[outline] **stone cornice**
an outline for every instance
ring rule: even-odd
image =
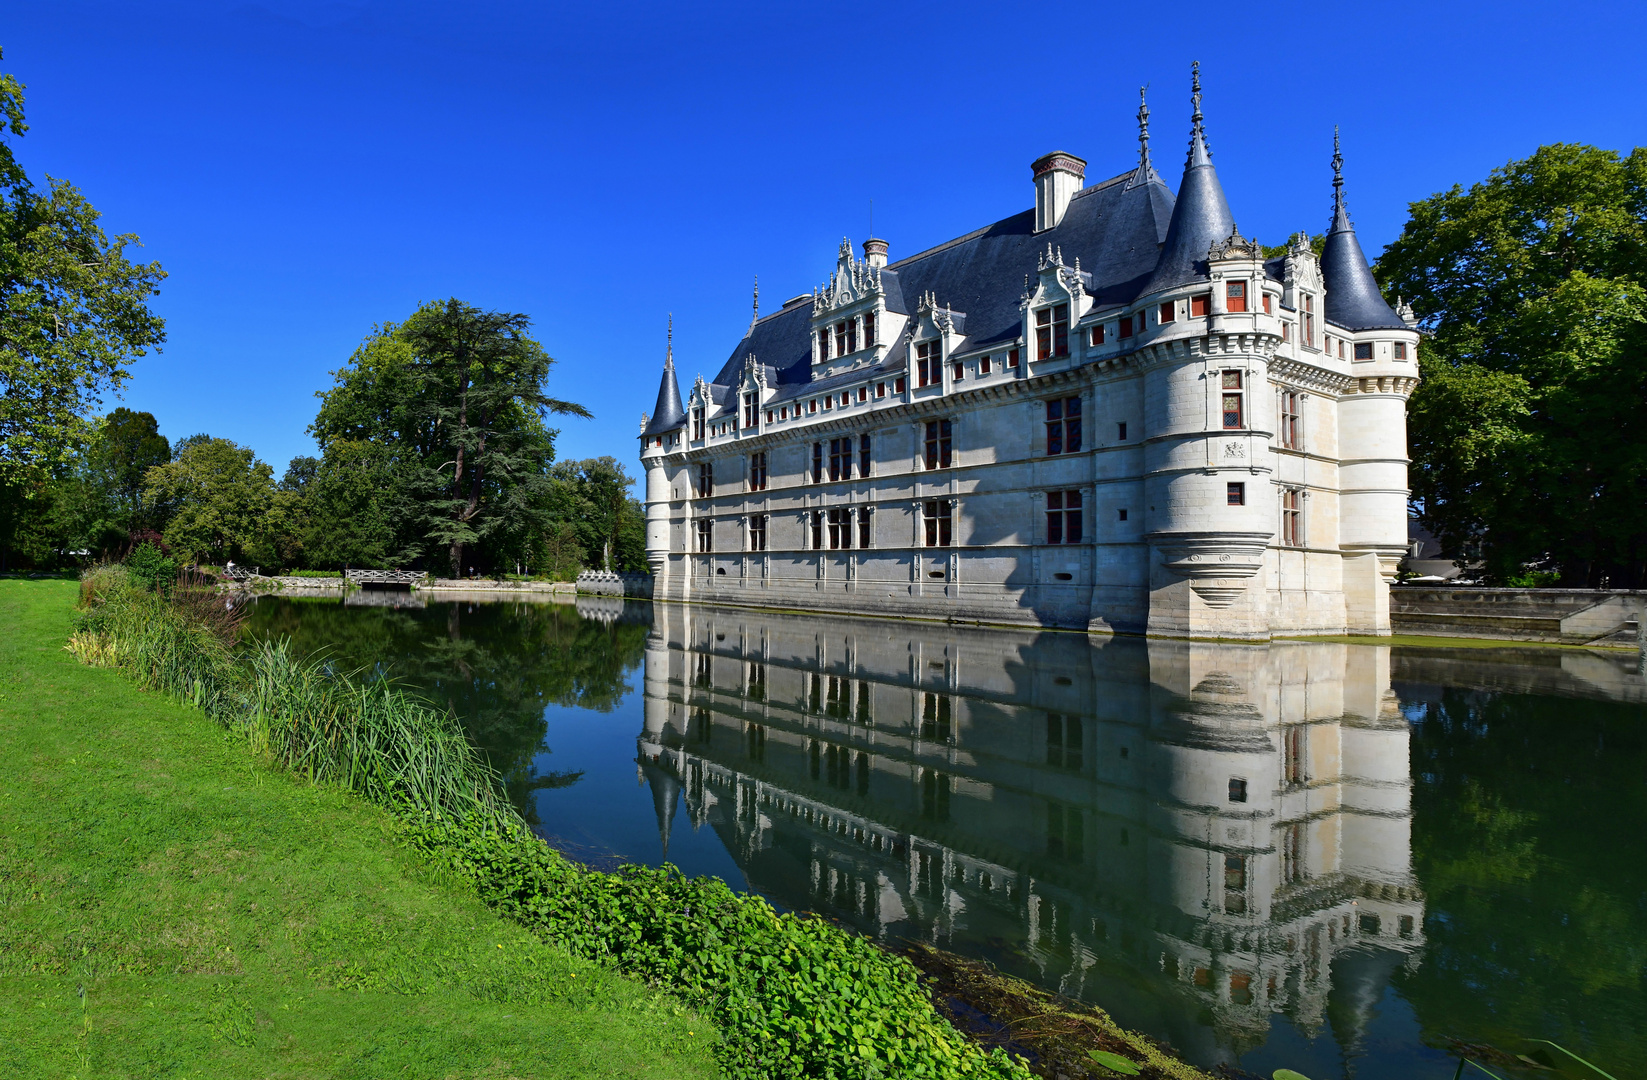
[[[1277,356],[1270,361],[1268,372],[1271,381],[1335,396],[1344,393],[1353,380],[1347,375],[1294,358]]]
[[[1351,377],[1348,381],[1349,385],[1342,393],[1341,397],[1364,396],[1393,396],[1405,399],[1409,397],[1419,380],[1417,376],[1381,375],[1377,376]]]

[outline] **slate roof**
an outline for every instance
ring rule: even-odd
[[[1026,275],[1035,279],[1038,259],[1051,244],[1071,267],[1079,258],[1088,291],[1100,307],[1125,304],[1136,298],[1156,264],[1174,207],[1174,196],[1158,178],[1131,187],[1125,182],[1134,176],[1132,171],[1076,193],[1058,227],[1035,234],[1033,208],[890,265],[881,272],[889,310],[910,314],[905,298],[932,292],[940,304],[964,316],[966,352],[1016,340],[1022,334],[1021,296]],[[811,382],[811,304],[803,302],[758,320],[711,381],[717,389],[737,383],[747,354],[754,353],[779,401],[826,388],[829,381]],[[902,370],[902,350],[894,347],[877,371]],[[854,382],[867,377],[861,369],[845,379]],[[718,404],[724,395],[712,391]]]
[[[686,417],[674,367],[671,358],[667,358],[660,385],[657,402],[643,436],[655,436],[674,430],[685,423]]]
[[[1198,123],[1193,131],[1190,151],[1159,262],[1146,291],[1156,291],[1207,277],[1208,252],[1212,245],[1231,237],[1235,223],[1206,146],[1202,130]]]
[[[1393,310],[1384,298],[1374,278],[1341,199],[1335,209],[1334,219],[1324,245],[1321,268],[1325,290],[1324,314],[1327,320],[1351,331],[1382,329],[1406,330],[1408,326]]]

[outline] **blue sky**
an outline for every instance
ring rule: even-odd
[[[654,403],[667,313],[675,313],[677,361],[686,379],[719,370],[746,328],[756,274],[766,312],[825,279],[842,235],[863,240],[871,210],[895,260],[1031,206],[1030,160],[1056,148],[1086,157],[1092,182],[1125,171],[1135,162],[1137,87],[1149,83],[1156,163],[1175,189],[1188,133],[1188,62],[1202,61],[1209,142],[1241,230],[1270,243],[1328,222],[1332,125],[1342,125],[1351,211],[1372,254],[1400,232],[1408,203],[1559,140],[1626,149],[1647,141],[1638,47],[1647,29],[1647,4],[914,4],[574,5],[356,0],[142,3],[9,0],[0,27],[3,66],[27,85],[29,132],[17,148],[31,175],[65,177],[84,189],[112,232],[135,232],[170,274],[156,306],[168,321],[169,345],[137,364],[123,404],[153,412],[171,438],[204,431],[250,445],[280,473],[291,455],[308,452],[315,397],[375,323],[403,318],[421,300],[455,295],[483,307],[527,312],[557,365],[550,390],[592,408],[597,419],[564,421],[559,456],[634,455],[638,417]]]

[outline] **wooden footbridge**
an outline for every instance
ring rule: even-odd
[[[350,582],[356,585],[391,585],[413,587],[426,584],[428,574],[418,571],[386,570],[360,570],[353,569],[345,571],[345,575]]]

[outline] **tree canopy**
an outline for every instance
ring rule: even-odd
[[[508,561],[500,548],[518,545],[525,534],[543,526],[555,432],[543,423],[548,414],[590,416],[582,406],[548,396],[544,388],[554,362],[528,332],[530,321],[526,315],[485,311],[455,299],[422,305],[405,323],[380,326],[335,375],[311,429],[326,459],[348,452],[382,476],[372,513],[393,524],[389,546],[402,561],[423,558],[443,563],[458,575],[478,556],[483,565]]]
[[[1483,560],[1491,580],[1514,581],[1528,566],[1559,571],[1563,585],[1630,588],[1647,581],[1647,149],[1625,155],[1582,145],[1557,144],[1494,171],[1484,182],[1439,193],[1412,205],[1410,221],[1374,268],[1383,286],[1410,299],[1426,333],[1421,382],[1412,400],[1409,423],[1413,489],[1424,523],[1453,551]]]

